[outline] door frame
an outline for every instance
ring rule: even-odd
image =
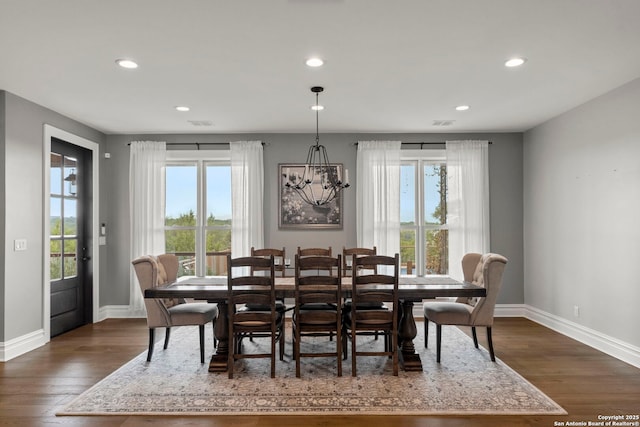
[[[99,279],[100,275],[99,268],[100,264],[99,259],[99,223],[99,144],[50,125],[44,124],[44,151],[43,209],[44,213],[43,220],[43,323],[44,338],[47,343],[51,337],[50,315],[51,317],[50,284],[50,246],[49,242],[50,236],[50,178],[51,138],[55,137],[66,142],[86,149],[92,152],[92,220],[92,226],[88,237],[91,241],[91,260],[93,273],[92,294],[92,323],[99,321]]]

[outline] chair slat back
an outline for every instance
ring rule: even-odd
[[[274,267],[275,271],[280,272],[282,277],[285,277],[286,269],[285,263],[286,255],[286,251],[284,247],[281,249],[270,248],[256,249],[253,246],[251,249],[251,256],[256,256],[265,257],[274,256]],[[257,271],[267,271],[270,269],[267,267],[252,267],[252,275]]]
[[[378,323],[384,319],[388,322],[397,322],[399,270],[399,255],[397,254],[393,257],[379,255],[365,256],[358,256],[354,254],[352,260],[354,275],[352,281],[352,301],[351,308],[354,318],[357,322],[364,321],[368,323]],[[392,310],[357,310],[358,304],[371,304],[374,303],[390,303],[394,306]],[[387,274],[376,273],[367,275],[368,267],[372,267],[375,272],[387,272]]]
[[[296,254],[295,263],[295,286],[296,308],[301,304],[314,303],[325,303],[338,304],[342,301],[341,282],[341,257],[339,254],[336,258],[324,256],[317,256],[301,257]],[[333,273],[328,276],[319,274],[318,270],[328,270]]]
[[[365,248],[359,247],[347,248],[343,247],[342,256],[343,263],[342,267],[343,271],[343,276],[347,276],[352,269],[352,255],[363,256],[369,256],[377,254],[377,249],[375,245],[373,248]]]
[[[263,319],[267,322],[271,322],[272,317],[275,317],[275,280],[274,257],[272,255],[267,258],[259,256],[255,256],[236,258],[231,258],[231,255],[227,255],[227,261],[228,273],[227,277],[229,296],[229,306],[231,316],[241,317],[243,321],[249,321],[252,319]],[[236,306],[240,304],[260,304],[270,307],[270,312],[260,312],[244,311],[240,313],[236,313]],[[264,270],[268,270],[270,274],[263,276],[252,276],[251,272],[253,268],[260,268]]]

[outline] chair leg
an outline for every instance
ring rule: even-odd
[[[490,354],[491,360],[492,362],[496,362],[495,357],[492,340],[492,336],[491,327],[487,327],[487,337]]]
[[[217,347],[217,340],[215,334],[215,320],[214,318],[212,330],[213,330],[213,346],[215,350]]]
[[[205,347],[204,338],[204,331],[205,327],[203,323],[202,325],[199,325],[199,330],[200,350],[200,359],[202,365],[204,362],[204,345]]]
[[[343,328],[342,333],[342,340],[343,340],[342,344],[343,356],[343,360],[346,360],[347,358],[347,350],[348,352],[347,343],[348,333],[346,329]]]
[[[425,316],[424,321],[424,347],[427,348],[428,346],[428,333],[429,325],[429,321]]]
[[[356,347],[356,342],[357,338],[356,331],[353,327],[351,330],[350,338],[351,340],[351,344],[352,366],[352,376],[355,377],[357,376],[356,359],[356,354],[357,350]]]
[[[285,333],[286,327],[284,317],[282,321],[282,325],[280,333],[279,352],[279,357],[280,361],[284,361],[285,343]]]
[[[438,324],[436,324],[436,330],[437,350],[437,363],[440,363],[441,357],[441,339],[442,325]]]
[[[153,328],[149,328],[149,344],[148,349],[147,362],[150,362],[152,357],[154,346],[154,339],[155,333],[154,335],[155,329]]]
[[[336,341],[337,369],[337,376],[340,377],[342,376],[342,352],[343,352],[342,348],[343,340],[341,334],[341,330],[339,326],[336,329]]]
[[[474,343],[475,348],[477,349],[478,347],[478,343],[476,330],[475,326],[472,326],[472,335]]]
[[[170,336],[170,327],[167,327],[166,330],[165,335],[165,339],[163,348],[165,351],[168,347]]]
[[[300,345],[300,340],[301,338],[299,329],[296,327],[294,333],[292,337],[293,343],[293,352],[296,365],[296,377],[300,379],[301,373],[301,368]]]

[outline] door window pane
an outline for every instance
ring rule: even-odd
[[[403,164],[401,167],[400,190],[400,220],[402,224],[415,224],[416,218],[416,205],[415,201],[416,193],[415,170],[416,168],[414,164]]]
[[[64,156],[64,167],[63,171],[64,181],[64,186],[63,188],[65,196],[75,196],[77,192],[76,190],[77,186],[77,177],[76,175],[77,161],[75,158]]]
[[[448,274],[448,230],[444,229],[435,229],[431,230],[427,230],[425,234],[425,244],[427,252],[426,259],[426,274]]]
[[[216,225],[230,225],[231,215],[231,168],[228,166],[220,166],[208,165],[206,168],[206,200],[207,222],[207,226]]]
[[[70,236],[77,235],[77,209],[78,205],[77,200],[73,199],[64,199],[64,219],[63,230],[64,236]]]
[[[196,259],[195,255],[196,251],[196,238],[194,229],[174,229],[174,230],[165,230],[165,242],[166,252],[176,254],[179,259],[179,269],[178,276],[187,275],[195,275],[196,263]]]
[[[50,280],[58,280],[62,278],[62,245],[60,240],[50,240]]]
[[[416,274],[416,234],[415,230],[409,229],[401,229],[400,248],[401,274]]]
[[[78,247],[76,239],[65,239],[64,242],[63,265],[64,265],[64,278],[73,277],[77,275],[77,247]]]
[[[172,165],[166,167],[165,222],[165,226],[195,226],[197,221],[197,165]]]
[[[59,154],[51,153],[50,164],[50,194],[62,195],[62,156]]]
[[[446,223],[446,166],[438,164],[429,164],[424,167],[424,217],[425,224],[437,224],[441,225]]]

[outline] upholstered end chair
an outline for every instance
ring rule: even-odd
[[[428,325],[430,321],[436,324],[437,356],[437,362],[440,363],[441,349],[441,325],[471,326],[475,348],[479,348],[476,332],[476,326],[483,326],[487,328],[487,338],[491,360],[495,362],[495,357],[492,340],[491,330],[494,319],[494,312],[497,296],[501,287],[503,274],[507,261],[504,256],[492,253],[483,254],[475,253],[467,253],[462,260],[462,267],[465,281],[486,288],[486,297],[477,298],[459,297],[455,302],[445,301],[424,302],[424,322],[425,348],[428,343]]]
[[[161,299],[157,298],[144,298],[147,315],[147,322],[149,330],[149,345],[147,357],[147,361],[151,361],[155,340],[155,328],[166,327],[164,349],[168,347],[171,327],[197,325],[199,329],[201,363],[204,363],[204,328],[207,323],[214,322],[218,314],[217,305],[206,303],[187,303],[184,299],[172,298]],[[137,258],[132,261],[143,296],[146,289],[171,283],[176,280],[179,265],[177,256],[169,253],[157,256],[146,255]]]

